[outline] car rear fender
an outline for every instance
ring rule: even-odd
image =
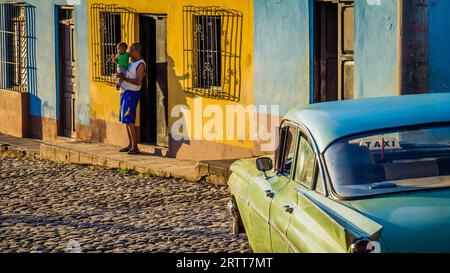
[[[342,204],[321,195],[315,192],[302,190],[298,190],[300,198],[304,198],[311,202],[315,207],[328,216],[330,221],[335,222],[330,227],[333,231],[329,230],[338,236],[346,237],[345,238],[346,249],[349,249],[356,239],[367,238],[376,241],[380,240],[381,233],[383,229],[381,225],[360,213]]]

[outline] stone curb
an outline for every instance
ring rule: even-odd
[[[121,160],[100,155],[96,155],[79,151],[72,150],[45,143],[46,144],[41,144],[41,159],[53,161],[59,163],[68,163],[90,165],[104,167],[114,169],[120,169],[134,171],[141,174],[147,174],[151,176],[157,176],[167,178],[181,178],[193,181],[199,180],[199,176],[195,175],[179,173],[165,169],[156,167],[154,168],[143,165],[145,164],[134,163],[129,161]]]
[[[203,179],[208,183],[210,183],[216,185],[227,185],[227,182],[231,174],[229,167],[221,166],[217,165],[207,162],[199,162],[197,166],[199,174],[199,177]]]
[[[27,159],[32,160],[37,160],[41,159],[39,151],[29,149],[9,144],[5,143],[0,143],[0,157],[14,157]]]
[[[229,164],[218,164],[208,161],[201,161],[196,163],[195,170],[189,167],[178,167],[168,168],[163,165],[149,166],[145,164],[118,159],[102,155],[97,155],[90,153],[79,151],[49,143],[40,143],[40,151],[35,149],[31,149],[3,142],[0,142],[0,157],[14,157],[32,160],[47,160],[59,163],[70,163],[75,164],[90,165],[115,169],[120,169],[132,171],[145,175],[153,176],[157,176],[165,178],[174,178],[185,179],[191,181],[203,181],[210,184],[222,186],[226,185],[229,177],[231,173],[229,169]]]

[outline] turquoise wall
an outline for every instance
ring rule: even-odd
[[[48,118],[57,119],[58,115],[57,91],[56,74],[56,61],[55,24],[56,20],[55,15],[55,5],[66,5],[76,3],[75,11],[76,45],[78,69],[77,70],[77,122],[80,124],[89,124],[89,79],[87,25],[87,12],[86,1],[82,0],[27,0],[26,2],[30,5],[34,16],[29,18],[27,26],[30,32],[33,36],[28,43],[28,47],[32,54],[28,55],[30,96],[30,113],[35,116]]]
[[[312,0],[254,0],[254,101],[256,105],[280,105],[281,116],[296,105],[308,104],[310,100],[311,81],[310,58],[310,13]],[[77,123],[89,125],[89,82],[87,16],[86,1],[68,0],[29,0],[26,2],[33,6],[35,22],[28,26],[34,37],[29,39],[29,48],[34,48],[35,54],[29,60],[29,66],[31,102],[30,111],[32,115],[56,119],[58,115],[56,71],[55,20],[55,5],[81,3],[75,7],[76,35],[76,46],[78,62],[77,93]],[[357,98],[398,95],[397,54],[397,0],[381,0],[379,5],[369,5],[367,1],[355,1],[355,94]],[[446,54],[450,39],[450,23],[445,12],[450,9],[450,0],[434,0],[429,3],[429,85],[433,92],[450,92],[450,54]]]
[[[362,98],[386,96],[394,96],[398,94],[397,55],[397,35],[398,31],[397,16],[397,0],[381,0],[379,5],[369,5],[367,1],[356,0],[355,5],[355,94],[356,98]]]
[[[254,0],[254,30],[255,34],[254,45],[254,97],[255,105],[280,105],[281,115],[285,114],[288,110],[299,104],[308,104],[310,100],[309,37],[309,0]]]
[[[304,105],[310,103],[311,91],[310,78],[312,78],[310,66],[311,53],[310,48],[311,34],[310,30],[312,15],[311,0],[254,0],[255,22],[255,67],[254,96],[256,105],[279,104],[282,115],[291,108],[297,105]],[[381,0],[381,5],[370,6],[367,1],[355,1],[355,94],[356,98],[398,95],[397,60],[397,0]]]
[[[450,21],[448,17],[448,12],[450,9],[450,1],[446,0],[432,0],[430,5],[429,12],[429,87],[432,92],[450,92],[450,56],[449,52],[450,40]]]

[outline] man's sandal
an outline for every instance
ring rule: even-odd
[[[141,153],[140,151],[132,151],[134,150],[130,151],[126,154],[131,155],[137,155]]]
[[[129,152],[131,148],[123,148],[118,151],[122,153]]]

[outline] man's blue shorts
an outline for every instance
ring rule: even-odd
[[[136,118],[136,111],[140,96],[140,92],[127,90],[123,92],[122,92],[120,96],[120,112],[119,121],[124,124],[135,124]]]

